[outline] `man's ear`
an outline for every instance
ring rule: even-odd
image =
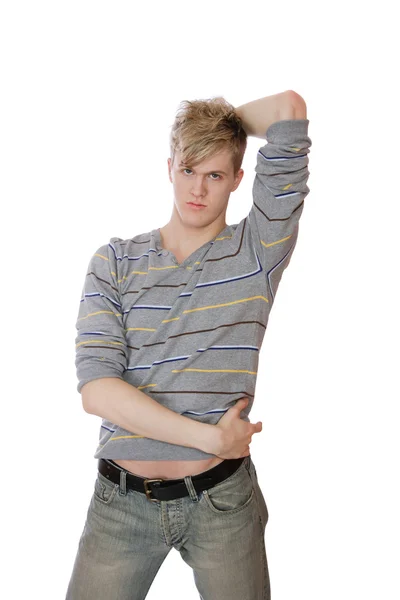
[[[171,169],[172,167],[171,158],[169,158],[167,159],[168,167],[168,172],[170,181],[172,184]]]
[[[241,167],[235,177],[235,182],[231,192],[235,191],[238,187],[244,175],[244,171]]]

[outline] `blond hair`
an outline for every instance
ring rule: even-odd
[[[176,150],[181,153],[181,160],[184,165],[194,166],[201,162],[226,149],[231,152],[234,171],[235,176],[241,166],[247,143],[247,135],[243,127],[241,119],[235,112],[234,107],[221,96],[208,99],[192,100],[185,100],[181,102],[170,133],[170,146],[171,158],[173,163]]]

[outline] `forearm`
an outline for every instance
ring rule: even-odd
[[[307,118],[306,106],[305,102],[300,95],[291,90],[261,98],[239,106],[234,110],[242,120],[243,126],[247,135],[259,138],[265,138],[266,132],[270,125],[276,121],[288,119],[300,119]]]
[[[118,378],[107,377],[95,380],[84,385],[81,390],[84,408],[86,412],[99,416],[137,435],[187,447],[196,448],[208,453],[214,454],[218,447],[220,431],[216,426],[199,422],[179,414],[165,407],[132,385]]]

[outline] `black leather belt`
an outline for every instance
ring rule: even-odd
[[[108,459],[99,459],[98,464],[98,469],[101,474],[114,483],[120,484],[120,477],[121,471],[126,471],[126,488],[145,493],[148,500],[157,502],[188,496],[189,492],[183,478],[181,479],[167,479],[169,480],[144,478],[137,476]],[[197,493],[210,488],[224,480],[235,472],[247,457],[243,457],[235,459],[226,459],[214,467],[197,475],[191,476],[194,487]]]

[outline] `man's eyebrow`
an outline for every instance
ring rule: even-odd
[[[227,174],[225,171],[218,169],[210,171],[206,174],[221,173],[227,176]],[[185,165],[181,163],[179,163],[179,167],[190,168],[188,169],[193,170],[191,166],[189,165]]]

